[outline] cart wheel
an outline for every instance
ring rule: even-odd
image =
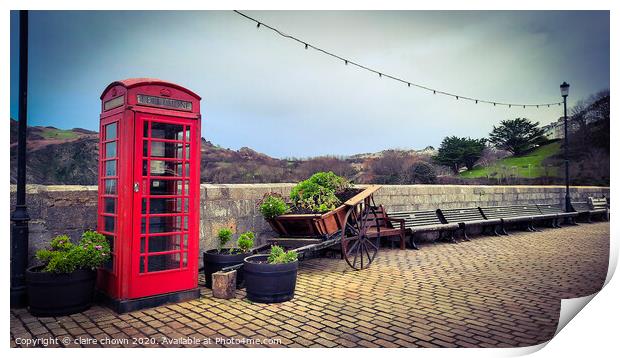
[[[361,270],[367,268],[373,261],[378,251],[378,246],[366,235],[368,228],[369,215],[371,211],[371,206],[366,202],[351,207],[347,213],[344,222],[346,227],[342,231],[342,236],[341,243],[343,256],[349,266],[356,270]]]

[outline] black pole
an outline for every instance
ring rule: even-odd
[[[28,261],[28,223],[30,219],[27,208],[25,191],[26,179],[26,153],[27,119],[27,86],[28,64],[28,11],[20,10],[20,20],[19,65],[18,132],[17,161],[17,178],[16,205],[11,217],[12,224],[11,237],[11,272],[10,301],[11,307],[24,307],[27,303],[25,280],[25,272]]]
[[[564,113],[564,153],[565,175],[565,185],[566,189],[565,196],[565,211],[568,212],[572,211],[570,196],[569,179],[569,167],[568,150],[569,140],[568,138],[569,134],[567,116],[567,95],[563,95]]]

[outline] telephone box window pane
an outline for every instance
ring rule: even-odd
[[[182,165],[177,165],[177,171],[176,175],[181,177],[182,176],[189,176],[189,163],[186,163]]]
[[[171,251],[180,250],[180,243],[181,235],[177,234],[176,235],[158,236],[149,236],[148,251],[149,253],[158,252]]]
[[[115,256],[111,256],[109,260],[105,262],[104,261],[103,268],[106,269],[108,271],[113,271],[114,257]]]
[[[150,195],[183,195],[184,190],[184,186],[183,181],[179,180],[171,180],[151,179],[150,184]]]
[[[179,228],[183,230],[187,230],[187,217],[176,216],[175,219],[174,223],[175,227]]]
[[[104,216],[104,231],[107,232],[113,233],[115,229],[115,219],[114,217]]]
[[[181,223],[177,217],[166,216],[168,217],[149,217],[149,233],[159,233],[174,232],[181,231]]]
[[[114,236],[110,235],[104,235],[108,242],[110,246],[111,252],[114,252],[114,245],[115,243]]]
[[[149,123],[148,121],[145,121],[143,127],[143,137],[149,137],[148,127]]]
[[[154,214],[176,213],[180,213],[182,209],[182,199],[178,198],[150,198],[150,204],[149,213]]]
[[[104,184],[105,188],[105,194],[112,195],[117,193],[117,190],[116,179],[106,179]]]
[[[176,146],[174,148],[176,152],[176,154],[172,157],[179,159],[189,159],[189,145],[184,145],[180,143],[172,143]],[[184,155],[184,149],[185,151],[185,158]]]
[[[172,161],[150,160],[150,174],[154,176],[177,176],[177,173],[182,173],[181,169],[181,162]],[[148,174],[143,171],[143,176]]]
[[[182,265],[183,267],[187,267],[187,262],[188,264],[187,257],[187,252],[183,252],[185,253],[182,253]]]
[[[177,159],[183,159],[183,144],[179,143],[163,142],[154,140],[150,142],[151,144],[151,157],[155,157]]]
[[[109,260],[105,262],[103,266],[104,268],[105,269],[109,271],[113,271],[114,257],[113,253]],[[106,238],[110,246],[112,254],[114,251],[114,237],[110,235],[104,235]]]
[[[110,142],[105,144],[105,157],[108,158],[112,158],[116,157],[116,150],[117,142]]]
[[[143,217],[141,220],[141,233],[144,234],[146,233],[146,218]]]
[[[146,239],[145,237],[141,237],[140,240],[140,253],[145,253],[146,251]]]
[[[114,198],[104,198],[104,212],[107,213],[112,213],[112,214],[116,212],[116,199]]]
[[[152,141],[151,144],[151,157],[165,157],[166,149],[166,143],[162,142]]]
[[[183,140],[183,125],[171,124],[167,123],[151,122],[151,138],[165,139],[172,140]]]
[[[145,260],[146,260],[145,256],[141,256],[139,262],[139,271],[140,273],[144,273],[145,271]]]
[[[143,157],[148,157],[148,143],[150,143],[146,140],[143,140]]]
[[[173,253],[171,254],[153,255],[148,257],[148,272],[165,271],[163,270],[180,269],[180,253]]]
[[[116,160],[110,160],[105,162],[105,176],[116,176]]]
[[[111,140],[117,138],[117,123],[115,122],[116,123],[109,124],[105,126],[105,139],[107,140]]]

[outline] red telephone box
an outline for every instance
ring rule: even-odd
[[[198,280],[199,200],[200,162],[200,96],[178,85],[155,79],[137,78],[113,82],[106,88],[101,96],[98,213],[98,231],[106,235],[112,245],[112,259],[98,274],[98,286],[116,312],[124,312],[199,297]]]

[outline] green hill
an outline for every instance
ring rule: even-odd
[[[561,148],[561,143],[557,141],[539,147],[524,155],[508,157],[500,160],[488,166],[482,167],[476,167],[472,170],[464,171],[459,175],[463,178],[477,178],[498,177],[515,176],[523,178],[536,178],[544,176],[560,176],[559,169],[556,165],[543,164],[546,159],[558,154]]]

